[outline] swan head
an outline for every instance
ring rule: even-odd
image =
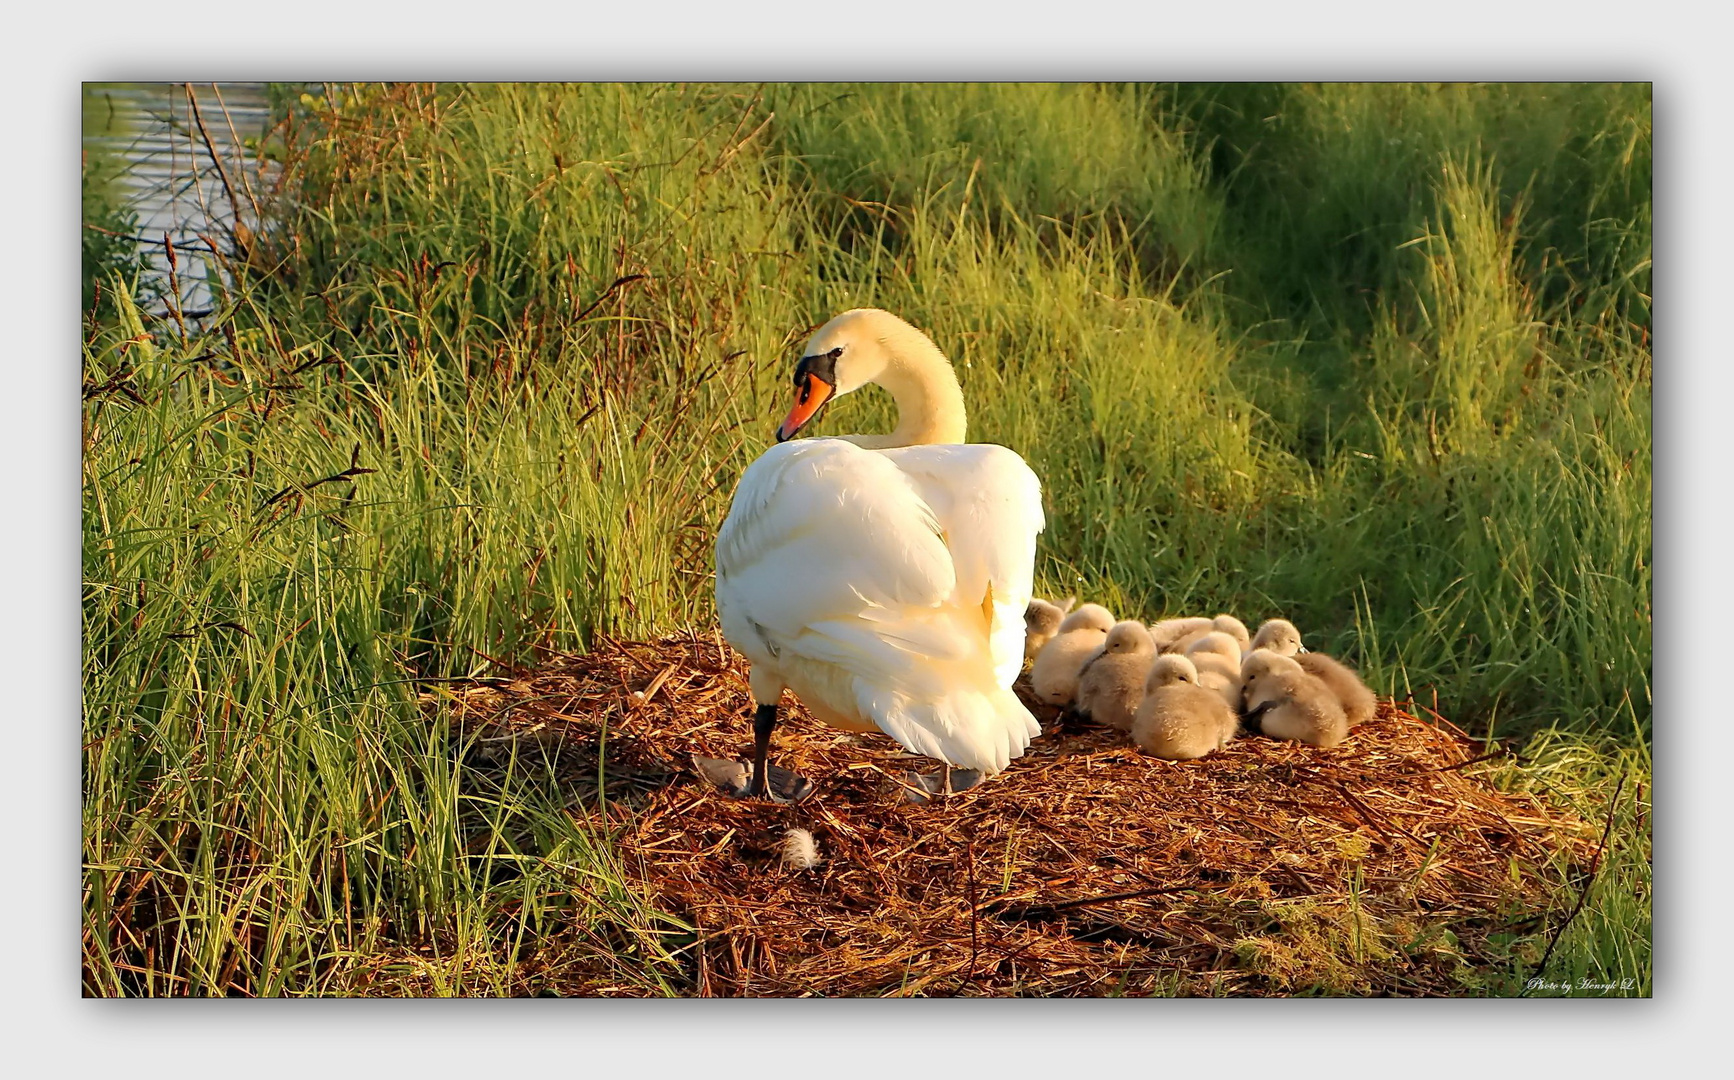
[[[861,308],[843,312],[819,328],[806,342],[793,374],[795,402],[776,434],[778,442],[786,441],[819,416],[828,402],[874,382],[884,387],[898,404],[899,425],[892,437],[872,437],[873,445],[851,435],[859,445],[880,449],[908,445],[964,442],[965,416],[960,386],[949,361],[923,332],[897,316],[876,308]]]
[[[884,371],[889,361],[886,338],[920,332],[892,314],[876,309],[855,309],[834,317],[809,338],[793,373],[794,401],[790,411],[775,435],[779,442],[785,441],[821,415],[827,403],[875,381]]]

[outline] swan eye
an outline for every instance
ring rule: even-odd
[[[826,354],[830,359],[834,361],[839,358],[843,352],[843,348],[840,346],[831,350]]]

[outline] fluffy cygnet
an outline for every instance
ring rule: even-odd
[[[1024,615],[1026,627],[1025,660],[1033,660],[1043,646],[1059,632],[1060,625],[1076,598],[1072,596],[1060,605],[1037,597],[1031,600]]]
[[[1244,623],[1234,616],[1227,614],[1219,614],[1212,620],[1216,630],[1230,635],[1237,643],[1242,654],[1250,649],[1250,633]]]
[[[1204,621],[1179,636],[1170,644],[1166,651],[1185,655],[1204,635],[1217,632],[1225,633],[1236,641],[1243,654],[1249,647],[1249,636],[1245,625],[1231,615],[1220,614],[1213,619]]]
[[[1151,625],[1149,630],[1159,652],[1183,652],[1183,648],[1177,648],[1175,644],[1184,638],[1191,638],[1214,629],[1214,624],[1211,619],[1200,617],[1176,617],[1162,620]]]
[[[1199,685],[1220,695],[1230,708],[1238,710],[1241,700],[1241,645],[1229,634],[1222,631],[1213,631],[1199,637],[1184,653],[1193,663],[1197,671]]]
[[[1064,617],[1059,627],[1059,632],[1063,633],[1076,628],[1097,628],[1105,632],[1112,628],[1116,620],[1110,611],[1101,605],[1093,603],[1084,603]]]
[[[1145,625],[1129,620],[1115,623],[1104,641],[1102,652],[1086,665],[1079,679],[1077,695],[1077,710],[1096,722],[1121,731],[1130,731],[1136,711],[1145,694],[1145,684],[1149,669],[1156,655],[1154,644]]]
[[[1251,640],[1248,652],[1261,649],[1270,651],[1282,656],[1293,657],[1301,650],[1301,636],[1294,624],[1285,619],[1273,618],[1263,622]]]
[[[1075,700],[1080,673],[1086,664],[1098,653],[1115,621],[1107,609],[1095,604],[1084,604],[1063,619],[1056,636],[1044,646],[1036,658],[1031,674],[1031,685],[1040,701],[1059,706],[1069,705]]]
[[[1376,697],[1353,669],[1322,653],[1308,652],[1299,654],[1294,658],[1302,669],[1317,678],[1327,686],[1344,710],[1348,725],[1351,729],[1372,718],[1376,708]]]
[[[1169,654],[1156,657],[1147,679],[1145,697],[1138,707],[1131,731],[1132,740],[1148,753],[1169,760],[1188,760],[1202,757],[1225,745],[1235,737],[1239,718],[1219,695],[1198,685],[1196,666],[1186,657]]]
[[[1243,663],[1243,695],[1245,711],[1252,729],[1273,738],[1294,740],[1326,748],[1337,745],[1346,737],[1348,726],[1343,709],[1328,686],[1318,678],[1306,672],[1295,659],[1261,648],[1250,652]]]

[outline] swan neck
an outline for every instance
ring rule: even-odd
[[[966,433],[966,418],[961,388],[950,363],[937,348],[922,335],[912,341],[887,344],[888,360],[885,368],[875,380],[891,394],[897,406],[899,421],[891,435],[857,437],[854,441],[865,448],[880,449],[916,445],[964,443]]]

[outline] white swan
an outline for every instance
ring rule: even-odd
[[[789,688],[821,721],[851,731],[881,731],[912,752],[981,774],[1002,771],[1041,729],[1010,688],[1021,670],[1037,533],[1044,527],[1039,480],[1016,453],[996,445],[966,444],[962,392],[949,362],[923,333],[886,311],[858,308],[834,317],[811,337],[794,372],[795,404],[777,432],[778,441],[743,473],[716,543],[716,600],[723,636],[751,662],[750,687],[757,706],[750,795],[767,793],[767,752],[781,691]],[[814,418],[828,401],[875,382],[892,393],[900,420],[892,435],[787,440]],[[778,794],[798,798],[811,788],[796,776]]]

